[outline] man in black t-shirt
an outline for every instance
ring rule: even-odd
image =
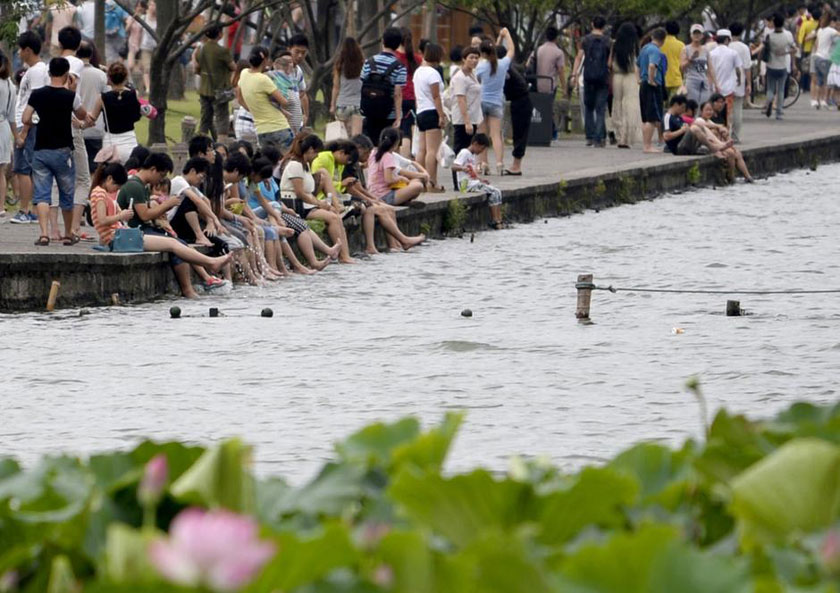
[[[40,246],[49,245],[48,224],[53,179],[59,188],[59,205],[62,211],[65,225],[64,245],[72,245],[72,231],[75,182],[75,170],[73,158],[73,139],[71,120],[73,114],[82,121],[87,114],[75,92],[66,88],[70,66],[67,59],[59,57],[51,59],[49,66],[50,85],[32,91],[22,117],[23,124],[27,128],[32,125],[33,114],[38,113],[40,130],[50,132],[36,134],[32,166],[33,190],[33,203],[37,209],[41,234],[35,244]],[[17,142],[20,147],[26,138],[22,136]]]

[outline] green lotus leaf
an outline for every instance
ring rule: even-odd
[[[818,439],[807,438],[793,440],[746,470],[732,482],[733,499],[731,505],[731,511],[738,520],[742,543],[749,547],[753,544],[783,539],[794,534],[805,533],[826,527],[837,519],[840,508],[840,447]]]

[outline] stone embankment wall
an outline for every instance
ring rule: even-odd
[[[0,311],[11,312],[43,310],[52,280],[61,282],[59,308],[112,304],[112,294],[118,294],[121,303],[138,303],[176,293],[177,288],[165,254],[104,254],[93,252],[86,254],[0,254]],[[615,170],[601,174],[575,177],[541,185],[525,186],[504,192],[505,215],[513,221],[527,222],[540,217],[571,215],[589,209],[601,209],[653,198],[664,193],[691,188],[729,183],[721,163],[717,158],[707,156]],[[490,214],[483,196],[445,194],[424,197],[425,208],[404,208],[399,213],[400,226],[408,234],[424,233],[434,238],[486,229]],[[763,176],[800,168],[815,168],[821,163],[840,161],[840,135],[754,148],[743,152],[753,175]],[[363,249],[363,237],[359,225],[352,221],[347,224],[352,251]],[[384,237],[378,229],[377,242],[384,247]]]

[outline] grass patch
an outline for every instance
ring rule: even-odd
[[[195,91],[188,91],[183,100],[168,100],[166,117],[165,132],[167,144],[173,145],[181,140],[181,125],[182,119],[186,116],[191,116],[195,118],[197,123],[200,122],[200,106],[198,93]],[[148,146],[149,122],[148,118],[142,117],[137,123],[135,127],[135,131],[138,141],[142,144]]]

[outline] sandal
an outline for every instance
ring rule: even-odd
[[[50,240],[48,236],[40,236],[34,243],[34,245],[39,246],[47,246],[50,244]]]
[[[504,169],[503,174],[503,175],[510,176],[522,176],[522,171],[512,171],[508,169]]]
[[[62,240],[62,244],[65,246],[71,246],[75,245],[79,243],[80,239],[77,235],[73,234],[74,235],[63,237]]]

